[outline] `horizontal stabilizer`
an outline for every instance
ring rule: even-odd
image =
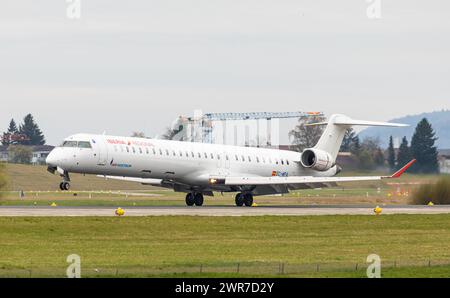
[[[348,126],[375,126],[396,127],[408,127],[409,125],[407,124],[384,122],[371,121],[359,120],[352,119],[344,115],[333,115],[330,122],[322,122],[306,124],[306,126],[326,125],[330,124]]]
[[[397,127],[406,127],[410,125],[397,123],[383,122],[368,121],[360,120],[356,120],[348,118],[346,119],[339,119],[339,118],[333,123],[336,125],[360,126],[376,126]]]

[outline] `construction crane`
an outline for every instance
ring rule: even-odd
[[[194,141],[206,143],[214,143],[213,137],[214,123],[221,122],[224,127],[227,121],[259,120],[263,119],[269,121],[273,119],[300,118],[309,117],[323,117],[323,112],[304,112],[298,111],[296,112],[246,112],[208,113],[204,114],[200,113],[196,113],[197,115],[193,117],[187,117],[181,116],[175,120],[172,126],[173,135],[172,140],[189,141]],[[271,145],[269,141],[267,145]],[[201,138],[198,137],[200,134]]]

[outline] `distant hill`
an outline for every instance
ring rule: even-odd
[[[379,137],[381,142],[382,147],[387,148],[390,135],[393,135],[397,147],[403,136],[406,136],[410,142],[416,126],[419,121],[423,118],[427,118],[435,131],[438,138],[436,144],[439,149],[445,149],[450,148],[450,110],[437,111],[439,112],[424,113],[416,115],[410,115],[400,118],[390,120],[390,122],[395,122],[409,124],[411,127],[399,128],[373,127],[365,129],[359,133],[359,137],[363,139],[367,137]]]

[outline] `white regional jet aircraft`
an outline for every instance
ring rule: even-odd
[[[57,172],[64,178],[60,185],[61,190],[69,190],[70,183],[69,173],[92,174],[113,179],[137,182],[146,185],[160,186],[186,193],[186,205],[203,206],[204,195],[213,196],[213,191],[222,192],[238,192],[235,199],[236,206],[252,206],[253,196],[286,193],[290,190],[333,186],[340,182],[380,180],[386,178],[397,178],[415,161],[413,160],[392,176],[334,177],[341,169],[335,162],[346,130],[352,126],[407,126],[402,124],[354,120],[344,115],[332,115],[327,123],[318,123],[314,125],[327,125],[326,129],[315,147],[306,149],[302,153],[290,151],[200,143],[88,134],[76,134],[64,140],[63,144],[52,151],[47,158],[48,170],[52,173]]]

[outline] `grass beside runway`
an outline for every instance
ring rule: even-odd
[[[375,253],[381,256],[384,276],[425,277],[431,276],[442,277],[450,274],[450,215],[385,215],[373,216],[251,217],[197,217],[183,216],[149,217],[76,218],[62,217],[56,218],[40,217],[0,218],[0,276],[64,276],[67,267],[66,256],[75,253],[81,256],[83,276],[176,276],[196,277],[201,276],[281,276],[328,276],[344,276],[357,277],[364,276],[367,255]],[[360,266],[358,271],[354,269],[356,263]]]

